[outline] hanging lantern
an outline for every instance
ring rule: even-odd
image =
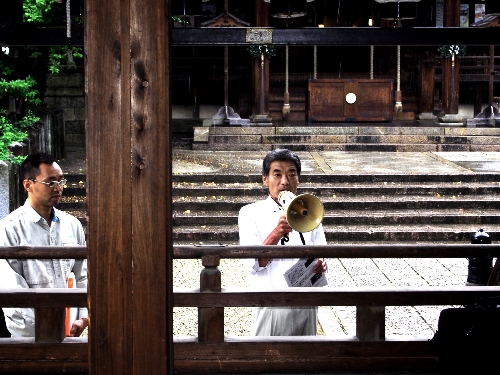
[[[314,1],[315,0],[264,0],[264,2],[270,3],[270,13],[272,17],[285,19],[292,18],[296,18],[304,16],[307,14],[307,3]]]

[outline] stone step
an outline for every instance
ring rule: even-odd
[[[475,225],[419,225],[410,225],[381,226],[373,225],[324,225],[326,238],[329,244],[340,243],[348,244],[361,242],[370,243],[379,243],[385,241],[392,243],[423,243],[435,242],[439,243],[448,242],[456,243],[460,242],[470,243],[471,237],[478,229],[483,228],[490,236],[493,242],[500,237],[500,225],[481,226]],[[236,225],[206,225],[195,227],[173,227],[173,244],[221,243],[226,244],[238,244],[238,229]]]
[[[500,137],[500,128],[478,128],[440,125],[436,126],[391,126],[390,123],[368,123],[361,125],[354,123],[351,126],[344,123],[330,123],[323,125],[304,124],[301,126],[288,126],[285,124],[276,124],[276,126],[255,126],[243,127],[229,126],[209,127],[210,135],[245,135],[249,134],[266,135],[340,135],[363,136],[415,136],[460,137]],[[201,130],[198,126],[194,130]]]
[[[192,149],[196,151],[204,151],[208,150],[215,151],[270,151],[277,148],[286,148],[296,152],[299,151],[338,151],[389,152],[448,152],[452,151],[475,152],[500,152],[500,144],[473,144],[469,143],[459,144],[437,144],[433,143],[425,144],[413,144],[407,143],[395,144],[375,143],[377,144],[359,143],[303,143],[283,144],[261,143],[229,143],[215,141],[207,143],[193,143]]]
[[[454,173],[442,173],[438,174],[432,173],[420,174],[397,173],[375,174],[364,173],[354,174],[345,173],[341,174],[321,174],[306,171],[302,171],[301,176],[301,188],[306,184],[312,184],[314,183],[323,185],[332,184],[368,184],[377,183],[385,185],[399,183],[420,185],[449,183],[455,185],[459,185],[469,183],[483,183],[495,185],[500,185],[500,173],[462,173],[458,175]],[[172,177],[173,187],[181,187],[191,184],[195,186],[196,184],[211,187],[215,187],[224,186],[221,184],[234,184],[229,187],[237,188],[239,186],[252,187],[259,186],[263,188],[261,174],[257,173],[235,173],[219,174],[196,173],[182,174],[174,174]],[[203,159],[199,153],[199,162],[203,164]]]
[[[482,227],[495,239],[499,238],[500,228],[495,224],[500,222],[500,174],[494,173],[428,174],[318,174],[310,171],[302,174],[299,193],[310,193],[316,195],[325,205],[324,229],[329,243],[379,242],[454,242],[461,241],[470,242],[470,236]],[[195,173],[172,175],[173,227],[173,244],[221,243],[238,244],[237,218],[239,209],[244,205],[265,197],[267,193],[259,173],[240,173],[224,174]],[[87,222],[86,211],[86,185],[85,174],[67,175],[68,182],[60,208],[78,217],[85,226]],[[198,162],[203,162],[202,154],[195,154]]]
[[[462,196],[458,198],[410,197],[393,197],[386,199],[380,199],[380,197],[354,197],[351,199],[345,197],[331,198],[319,197],[323,204],[326,212],[340,210],[388,211],[405,210],[419,210],[421,213],[438,209],[445,210],[454,210],[461,215],[463,213],[458,210],[496,210],[500,209],[500,200],[496,198],[476,196]],[[227,197],[208,197],[202,200],[197,197],[180,197],[179,199],[175,199],[173,204],[174,212],[197,211],[211,211],[220,212],[238,211],[244,205],[255,202],[257,199],[250,197],[236,197],[232,200]],[[85,208],[84,204],[80,207]]]
[[[449,151],[500,151],[500,128],[468,128],[461,126],[409,126],[405,127],[383,124],[356,125],[350,126],[335,124],[328,126],[278,126],[278,124],[269,126],[254,126],[194,128],[193,150],[236,151],[267,151],[282,146],[296,151],[372,151],[398,152]]]
[[[486,185],[470,183],[471,184],[465,184],[417,185],[419,184],[405,185],[400,185],[396,183],[389,183],[381,185],[328,185],[310,184],[304,183],[296,194],[310,193],[319,197],[328,197],[336,199],[341,196],[352,196],[373,195],[382,196],[389,199],[393,196],[404,196],[411,202],[411,196],[432,196],[438,198],[446,196],[459,198],[464,195],[498,195],[500,191],[499,183]],[[246,196],[264,196],[265,189],[260,186],[239,187],[229,186],[227,184],[222,186],[210,185],[201,186],[199,185],[191,185],[183,187],[174,186],[172,190],[172,196],[227,197]]]
[[[427,144],[476,145],[500,145],[500,136],[450,136],[408,135],[350,135],[320,134],[322,133],[313,135],[293,134],[273,134],[269,135],[263,134],[219,134],[209,135],[208,142],[213,143],[261,144],[326,144],[379,144],[383,145],[388,144]]]
[[[334,211],[326,210],[323,222],[324,226],[333,225],[374,225],[378,226],[411,225],[439,225],[444,224],[473,225],[477,226],[486,225],[495,225],[500,222],[500,210],[487,209],[489,210],[473,209],[466,210],[460,209],[445,210],[419,211],[413,210],[382,210],[378,211],[372,210],[336,210]],[[230,225],[237,224],[238,220],[238,211],[209,211],[188,210],[184,211],[175,211],[173,217],[173,223],[174,227],[186,226],[202,226],[214,223],[218,225]]]

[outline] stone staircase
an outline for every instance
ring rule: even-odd
[[[323,203],[326,209],[323,224],[329,244],[373,243],[445,243],[470,242],[471,235],[481,228],[490,234],[493,241],[500,238],[500,174],[462,175],[459,182],[456,175],[437,176],[433,175],[327,175],[303,174],[299,193],[310,193],[316,195]],[[267,192],[262,186],[260,175],[175,175],[173,186],[174,216],[174,244],[238,244],[237,216],[241,206],[265,197]]]
[[[493,172],[451,173],[379,174],[332,174],[318,173],[313,169],[302,173],[299,193],[310,193],[316,195],[324,204],[326,213],[323,222],[328,242],[332,244],[371,243],[443,243],[470,242],[471,235],[481,228],[490,234],[493,241],[500,241],[500,172],[492,168]],[[266,197],[267,193],[261,182],[261,176],[255,172],[207,173],[173,173],[173,240],[175,244],[238,244],[237,216],[240,208],[244,205]],[[86,226],[85,174],[77,170],[65,174],[68,182],[59,208],[77,216]],[[203,165],[203,159],[194,150],[191,158],[197,158]],[[231,155],[227,154],[228,159],[220,162],[230,162]]]
[[[416,122],[405,122],[412,125],[400,126],[389,126],[385,123],[358,125],[338,124],[322,125],[302,123],[302,125],[289,126],[285,123],[278,123],[274,126],[204,127],[193,127],[193,150],[236,151],[270,150],[276,148],[288,148],[295,151],[369,151],[392,152],[430,152],[453,151],[500,151],[500,128],[468,128],[460,126],[441,126],[434,123]],[[410,126],[417,124],[423,126]]]

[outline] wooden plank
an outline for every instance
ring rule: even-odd
[[[236,245],[224,246],[199,246],[189,245],[175,246],[173,250],[175,259],[198,259],[205,255],[217,255],[223,259],[254,258],[265,257],[284,258],[291,257],[314,258],[320,257],[333,258],[455,258],[466,258],[472,256],[485,256],[496,257],[500,256],[500,247],[496,244],[468,244],[424,245],[412,245],[400,244],[396,246],[392,245],[335,245],[313,246],[289,246],[285,249],[280,246],[240,246]]]
[[[55,344],[35,344],[34,338],[0,339],[0,373],[25,373],[30,374],[42,372],[47,373],[88,373],[88,347],[87,338],[68,338],[64,339],[63,343]]]
[[[18,246],[12,247],[0,246],[0,258],[3,259],[87,259],[87,246]]]
[[[66,332],[65,329],[65,319],[66,315],[65,308],[42,308],[38,307],[34,309],[35,311],[35,343],[60,343],[64,340]]]
[[[267,337],[269,338],[238,338],[227,340],[223,343],[211,344],[201,344],[193,340],[174,340],[175,369],[177,373],[201,374],[212,373],[226,373],[272,371],[304,371],[308,372],[323,371],[362,371],[385,371],[396,370],[431,371],[437,370],[437,350],[427,341],[396,342],[390,341],[358,342],[354,340],[348,341],[336,341],[314,337],[294,338],[293,342],[286,342],[287,338]]]
[[[90,220],[88,226],[89,266],[90,271],[89,289],[91,324],[90,335],[90,373],[98,375],[160,373],[170,373],[173,365],[172,344],[168,338],[172,336],[171,282],[172,274],[171,245],[171,155],[169,134],[170,108],[170,86],[169,3],[162,0],[101,1],[89,0],[86,4],[85,26],[87,111],[86,116],[86,140],[88,164],[88,209]]]
[[[86,4],[85,25],[85,54],[92,57],[85,59],[86,102],[87,209],[90,220],[87,226],[88,246],[89,288],[90,319],[92,323],[89,330],[90,358],[90,372],[94,374],[129,374],[133,363],[131,301],[132,287],[130,278],[132,274],[131,223],[131,201],[130,94],[130,25],[128,3],[115,0],[103,2],[88,0]]]
[[[172,242],[171,163],[172,158],[170,134],[170,53],[170,1],[158,0],[130,0],[131,76],[131,131],[132,177],[130,189],[132,197],[132,227],[133,275],[130,276],[133,283],[133,297],[131,306],[133,317],[133,345],[134,351],[133,374],[172,373],[173,363],[173,349],[171,339],[173,332],[172,262],[171,255]]]
[[[245,288],[223,288],[221,292],[201,292],[197,289],[174,289],[174,307],[228,307],[277,306],[402,306],[429,305],[461,305],[470,304],[482,298],[491,298],[500,296],[500,287],[486,286],[462,286],[458,287],[451,286],[447,287],[382,287],[320,288],[291,288],[285,289],[279,288],[260,290]]]
[[[317,79],[308,81],[308,95],[309,99],[308,108],[308,120],[312,122],[367,121],[391,121],[393,116],[393,84],[391,80],[381,79]],[[348,101],[348,95],[352,96],[352,101]]]
[[[42,288],[32,289],[24,288],[22,289],[0,289],[0,307],[28,307],[51,308],[64,308],[69,306],[76,307],[87,307],[87,290],[82,288],[69,289],[61,288]]]
[[[372,341],[385,340],[385,306],[357,306],[356,313],[356,335],[359,340],[364,341]]]
[[[408,341],[358,342],[353,336],[340,340],[329,339],[322,337],[267,337],[246,337],[244,338],[231,338],[222,343],[212,344],[200,344],[194,339],[174,339],[175,365],[175,373],[218,373],[270,371],[316,371],[336,369],[354,371],[363,369],[408,370],[430,370],[436,365],[437,355],[436,349],[427,341],[420,340]],[[81,373],[88,372],[87,361],[87,344],[85,338],[66,338],[63,344],[48,344],[34,345],[34,339],[0,339],[0,372],[33,373],[34,369],[57,373]]]

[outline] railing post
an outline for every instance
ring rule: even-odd
[[[224,342],[224,307],[213,307],[211,308],[198,308],[198,342]],[[206,256],[202,256],[202,264],[205,268],[201,271],[200,278],[200,292],[209,291],[221,292],[221,273],[218,267],[220,263],[220,257],[217,255],[208,255]]]
[[[385,306],[357,306],[356,315],[356,336],[361,341],[385,341]]]
[[[35,308],[35,343],[61,343],[64,339],[66,335],[65,328],[65,308]]]

